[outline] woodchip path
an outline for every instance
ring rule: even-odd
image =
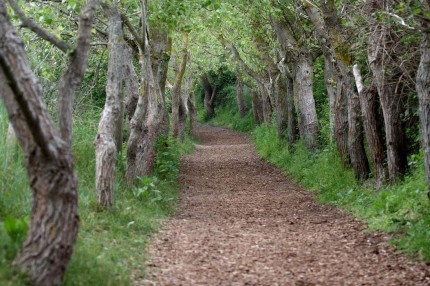
[[[195,152],[182,158],[181,167],[181,198],[177,215],[166,222],[162,232],[152,242],[146,276],[137,280],[136,285],[349,285],[430,285],[430,271],[427,265],[409,261],[405,255],[398,254],[386,244],[387,237],[375,234],[363,234],[365,226],[338,208],[316,202],[312,194],[304,190],[258,156],[247,135],[208,125],[199,125],[196,132],[200,142]]]

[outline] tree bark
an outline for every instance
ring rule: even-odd
[[[298,116],[300,134],[309,150],[315,149],[318,145],[319,128],[314,98],[313,95],[313,64],[309,57],[301,53],[301,55],[297,60],[297,64],[294,73],[294,98],[296,109]]]
[[[125,104],[127,123],[128,127],[133,116],[136,110],[137,105],[140,97],[139,85],[139,81],[133,64],[132,57],[132,53],[131,49],[126,48],[125,59],[126,66],[124,70],[125,90],[127,94],[126,105]],[[147,102],[148,101],[144,100],[140,103],[146,106]],[[146,110],[144,107],[141,109]]]
[[[170,60],[172,47],[172,39],[168,35],[166,31],[151,27],[150,31],[151,31],[150,39],[151,43],[151,57],[152,69],[154,77],[159,85],[160,91],[162,95],[162,99],[163,107],[161,111],[162,113],[162,119],[160,131],[164,136],[168,136],[169,128],[169,116],[166,105],[165,96],[165,89],[167,77],[168,68],[168,64]]]
[[[190,95],[188,102],[189,114],[189,131],[190,135],[194,136],[194,130],[196,125],[197,119],[196,121],[197,115],[197,109],[195,103],[195,94],[193,91]]]
[[[155,157],[155,146],[157,138],[162,130],[159,129],[163,123],[163,110],[164,106],[163,99],[159,84],[159,79],[154,77],[151,59],[151,46],[149,41],[147,15],[146,1],[142,0],[142,19],[144,35],[145,48],[143,52],[143,61],[142,74],[146,76],[143,79],[145,95],[148,99],[146,111],[142,110],[143,105],[139,103],[144,96],[139,97],[138,105],[130,125],[130,135],[127,146],[127,158],[126,179],[128,184],[133,184],[136,178],[139,177],[150,175],[153,169]]]
[[[30,226],[25,242],[13,263],[22,271],[27,273],[34,285],[60,285],[71,257],[79,225],[79,217],[77,207],[77,181],[73,165],[73,161],[69,145],[61,139],[60,135],[55,129],[46,107],[43,102],[41,89],[34,75],[30,69],[26,58],[23,41],[14,30],[10,22],[4,2],[0,2],[0,87],[7,112],[25,156],[25,162],[33,194],[33,203],[30,222]]]
[[[367,157],[365,151],[363,141],[363,134],[361,122],[360,111],[360,104],[357,92],[353,89],[352,82],[347,82],[349,83],[344,83],[348,97],[348,147],[350,156],[356,179],[360,181],[368,178],[370,173],[370,169]],[[349,80],[349,76],[344,78]]]
[[[288,103],[289,95],[288,84],[288,79],[284,76],[280,74],[276,79],[276,89],[275,93],[276,97],[276,104],[277,124],[277,128],[278,136],[280,140],[284,140],[288,138],[289,126],[288,121],[289,117],[288,110]]]
[[[215,98],[216,94],[216,87],[212,87],[212,86],[209,80],[208,75],[205,74],[201,76],[201,80],[204,90],[204,105],[205,111],[208,117],[211,118],[215,115],[214,107],[213,106],[213,102]]]
[[[256,90],[252,86],[248,86],[250,93],[251,98],[252,100],[252,104],[254,121],[255,121],[257,125],[261,125],[259,124],[263,123],[263,111],[261,102]]]
[[[272,108],[268,89],[264,86],[264,84],[259,82],[263,82],[264,81],[260,79],[257,83],[258,88],[261,100],[263,113],[263,122],[268,125],[272,124],[271,123],[272,115]]]
[[[290,148],[296,143],[297,137],[297,116],[295,108],[294,101],[293,79],[289,77],[286,77],[287,83],[286,104],[287,102],[287,113],[288,119],[287,117],[288,127],[288,145]]]
[[[247,107],[245,103],[245,99],[243,81],[242,75],[239,69],[236,69],[236,79],[237,77],[236,86],[236,99],[239,113],[241,118],[242,118],[246,115],[247,111]]]
[[[407,164],[407,158],[405,132],[402,122],[402,100],[401,89],[397,85],[397,77],[395,63],[391,63],[391,61],[387,54],[393,44],[393,38],[389,39],[390,31],[388,26],[382,23],[378,24],[374,18],[371,24],[371,32],[368,44],[368,58],[378,91],[381,104],[384,121],[386,139],[388,171],[389,179],[391,181],[401,178],[406,170]]]
[[[322,12],[317,8],[311,5],[305,5],[305,9],[315,27],[316,33],[324,54],[327,60],[331,59],[337,75],[337,86],[338,90],[335,108],[337,112],[335,119],[335,133],[338,147],[342,160],[346,166],[348,163],[348,155],[355,174],[356,178],[360,180],[365,179],[369,176],[370,169],[364,147],[364,143],[360,118],[360,108],[359,99],[354,87],[354,79],[350,67],[351,57],[349,45],[346,43],[345,38],[341,31],[342,25],[338,16],[334,0],[325,0],[321,6]],[[346,138],[345,133],[346,121],[348,125],[348,132]],[[345,140],[347,137],[347,148],[345,148]]]
[[[378,119],[377,110],[378,106],[377,101],[377,92],[373,84],[369,88],[365,87],[362,78],[358,65],[355,65],[353,70],[356,81],[357,89],[359,93],[359,98],[362,112],[364,127],[371,157],[373,162],[376,182],[377,187],[381,187],[387,177],[385,165],[385,158],[383,146],[383,139],[381,133],[378,129]]]
[[[188,34],[184,32],[182,36],[182,56],[181,63],[176,74],[175,82],[172,88],[172,133],[174,137],[179,138],[183,138],[183,129],[184,127],[182,123],[186,118],[187,114],[186,107],[181,97],[181,90],[182,82],[185,72],[187,63],[188,53],[187,46],[188,48]]]
[[[428,195],[430,191],[430,32],[428,32],[428,23],[424,21],[423,25],[425,29],[422,36],[421,53],[421,57],[420,62],[417,73],[416,82],[416,87],[419,99],[419,104],[420,118],[422,133],[422,143],[424,151],[424,160],[425,172],[427,189]],[[428,12],[428,6],[426,10]]]
[[[90,48],[91,31],[96,10],[98,4],[98,0],[88,1],[82,9],[80,17],[76,49],[70,53],[69,64],[60,81],[58,96],[58,114],[59,126],[62,137],[69,145],[72,141],[73,115],[73,105],[77,88],[79,87],[83,79],[88,59],[88,52]]]
[[[333,141],[335,136],[335,120],[336,108],[335,110],[336,102],[336,98],[338,97],[337,90],[338,92],[337,85],[337,78],[335,68],[333,65],[332,59],[328,53],[324,53],[324,61],[325,65],[324,72],[324,79],[327,92],[329,98],[330,114],[330,140]]]
[[[98,204],[105,207],[109,207],[113,206],[114,194],[115,163],[117,151],[120,147],[116,144],[122,144],[122,142],[116,142],[115,137],[115,133],[117,129],[118,121],[122,116],[122,86],[124,70],[124,42],[120,12],[116,4],[103,6],[109,19],[109,60],[107,76],[106,93],[106,99],[104,109],[99,123],[98,130],[94,143],[96,154],[96,189]]]

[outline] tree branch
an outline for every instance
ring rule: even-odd
[[[15,0],[8,0],[12,8],[20,19],[22,23],[22,26],[28,28],[32,31],[38,35],[43,39],[49,42],[57,47],[65,53],[66,53],[73,48],[67,43],[44,29],[33,20],[27,17],[21,9]]]

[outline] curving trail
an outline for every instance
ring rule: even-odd
[[[430,285],[430,273],[428,265],[409,262],[406,256],[397,254],[385,243],[387,238],[381,235],[363,234],[364,225],[335,207],[316,203],[312,195],[286,177],[278,170],[259,158],[247,135],[216,127],[198,124],[196,132],[201,142],[194,153],[183,157],[181,165],[181,180],[182,190],[180,204],[177,216],[169,220],[150,248],[151,259],[148,263],[148,274],[136,281],[137,285],[345,285]]]

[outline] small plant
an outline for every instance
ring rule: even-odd
[[[158,183],[159,181],[157,177],[153,176],[154,177],[140,177],[138,180],[138,186],[134,188],[133,193],[135,197],[141,200],[146,201],[157,202],[162,200],[163,199],[162,194],[158,187]]]
[[[28,229],[28,224],[27,219],[23,218],[18,218],[18,219],[11,216],[7,216],[4,221],[4,227],[8,235],[13,242],[20,245],[23,241],[27,233]]]

